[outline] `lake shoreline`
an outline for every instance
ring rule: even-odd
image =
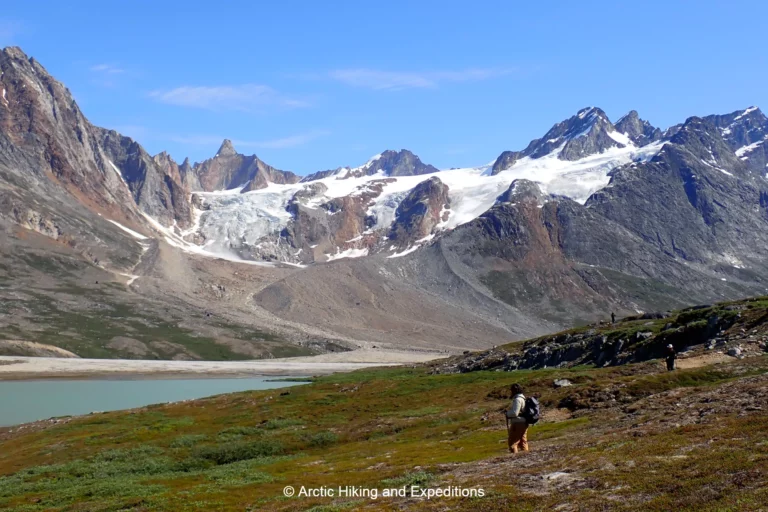
[[[115,379],[107,380],[89,379],[6,381],[0,383],[0,436],[21,430],[65,423],[75,418],[117,411],[134,411],[168,404],[207,399],[213,396],[244,392],[273,390],[282,394],[290,388],[307,384],[307,382],[289,381],[275,381],[262,376],[241,379],[225,378],[201,378],[192,376],[185,379]]]
[[[60,358],[14,356],[0,356],[0,381],[69,380],[139,380],[201,378],[244,378],[263,377],[306,378],[311,376],[353,371],[367,368],[419,363],[446,356],[442,353],[374,350],[360,350],[305,357],[262,360],[230,361],[188,361]]]

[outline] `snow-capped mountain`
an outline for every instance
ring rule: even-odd
[[[428,314],[438,338],[486,324],[502,339],[508,332],[534,334],[546,321],[565,326],[592,317],[617,304],[626,311],[653,309],[765,293],[768,276],[768,182],[766,164],[768,120],[755,106],[724,115],[691,118],[662,131],[632,112],[613,123],[602,110],[592,107],[581,110],[520,150],[504,151],[491,163],[470,168],[438,170],[407,150],[386,151],[355,167],[344,167],[302,178],[270,166],[254,155],[242,155],[226,140],[214,157],[200,163],[176,162],[166,153],[150,156],[137,141],[89,123],[67,89],[17,47],[0,51],[0,234],[35,251],[40,237],[79,255],[90,265],[131,277],[171,276],[171,286],[156,278],[153,284],[173,295],[181,285],[191,297],[206,291],[195,284],[196,267],[209,279],[223,265],[210,256],[258,266],[259,291],[241,293],[264,309],[291,322],[298,316],[323,322],[335,316],[342,331],[368,339],[373,333],[345,323],[352,307],[365,307],[372,325],[382,326],[379,339],[389,339],[389,327],[408,315],[404,337],[421,328]],[[292,270],[279,262],[306,267]]]
[[[557,124],[546,134],[500,166],[503,155],[492,165],[441,171],[424,163],[410,151],[385,151],[358,167],[319,172],[294,183],[270,183],[264,188],[247,191],[242,187],[197,193],[206,206],[199,214],[198,235],[206,251],[249,259],[303,263],[363,256],[380,252],[395,257],[411,252],[441,233],[473,220],[489,209],[514,180],[526,179],[537,183],[545,193],[566,196],[583,204],[592,193],[609,184],[609,172],[617,167],[632,162],[644,162],[656,155],[664,143],[654,136],[654,129],[640,123],[640,129],[627,122],[631,134],[619,132],[601,109],[589,108],[580,111],[570,119]],[[421,204],[420,208],[401,209],[405,200],[409,204]],[[434,193],[445,199],[440,205],[434,204]],[[636,120],[636,113],[631,113],[625,119]],[[442,190],[437,192],[427,182]],[[428,216],[438,220],[428,223]]]

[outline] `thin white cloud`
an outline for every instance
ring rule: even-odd
[[[125,70],[117,66],[110,64],[98,64],[90,67],[90,70],[94,72],[108,74],[121,74],[125,73]]]
[[[328,130],[315,130],[307,132],[279,138],[262,140],[251,140],[233,139],[232,143],[236,148],[255,149],[288,149],[304,145],[312,141],[330,134]],[[175,135],[167,137],[169,141],[184,145],[195,146],[208,146],[220,144],[226,137],[215,135]]]
[[[162,103],[179,106],[198,108],[216,111],[230,110],[248,112],[259,110],[269,107],[294,108],[307,107],[308,103],[303,100],[289,97],[278,92],[268,86],[257,84],[244,84],[242,85],[208,86],[183,86],[168,90],[156,90],[149,93],[150,97]]]
[[[407,72],[386,71],[364,68],[334,70],[328,73],[329,78],[350,86],[367,88],[375,90],[398,90],[418,88],[435,88],[444,83],[455,83],[481,81],[511,74],[516,70],[509,68],[473,68],[451,71]]]

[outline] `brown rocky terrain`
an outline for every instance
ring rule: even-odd
[[[230,140],[224,140],[215,157],[194,165],[190,172],[197,176],[201,189],[205,191],[226,190],[238,187],[242,188],[242,193],[267,187],[268,183],[297,183],[301,178],[290,172],[278,170],[266,164],[254,155],[248,156],[237,153]]]

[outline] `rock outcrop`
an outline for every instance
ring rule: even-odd
[[[397,208],[389,239],[397,248],[403,249],[433,234],[436,227],[442,222],[447,220],[450,207],[450,199],[448,195],[448,188],[438,177],[433,177],[418,184],[403,200]]]
[[[485,351],[469,353],[433,364],[433,373],[461,373],[492,370],[506,371],[560,367],[571,367],[580,365],[613,366],[663,358],[670,343],[679,352],[705,353],[716,348],[734,357],[742,357],[747,350],[754,355],[764,353],[768,346],[768,329],[764,306],[750,306],[758,300],[695,307],[659,315],[640,315],[626,318],[616,324],[600,323]],[[569,386],[563,383],[555,381],[555,386]]]
[[[615,129],[619,132],[627,135],[632,142],[638,146],[644,146],[648,144],[662,139],[664,135],[660,129],[653,126],[647,121],[640,118],[637,111],[632,110],[615,123]]]
[[[230,140],[224,140],[216,155],[212,158],[193,166],[192,173],[196,175],[201,189],[204,191],[227,190],[241,187],[243,193],[264,188],[270,183],[282,184],[289,183],[298,183],[301,178],[293,173],[276,169],[261,161],[256,155],[246,156],[236,152]]]
[[[748,108],[725,115],[714,115],[705,117],[704,120],[714,125],[719,131],[724,140],[735,153],[737,157],[745,163],[749,169],[759,176],[765,176],[768,171],[768,119],[759,108],[755,107]]]
[[[637,111],[631,111],[620,119],[614,126],[600,108],[589,107],[581,110],[574,116],[553,126],[542,138],[534,140],[523,151],[503,151],[491,167],[493,175],[510,168],[523,157],[540,158],[556,152],[559,159],[573,161],[595,154],[599,154],[612,147],[624,147],[629,144],[641,147],[663,139],[665,135],[661,130],[653,126],[648,122],[639,118]]]
[[[301,180],[305,183],[334,176],[338,179],[345,179],[364,176],[371,176],[381,173],[386,177],[412,176],[436,173],[440,170],[431,165],[423,163],[420,158],[408,150],[404,149],[399,151],[387,150],[371,159],[365,164],[356,168],[345,167],[334,170],[321,171],[307,176]]]

